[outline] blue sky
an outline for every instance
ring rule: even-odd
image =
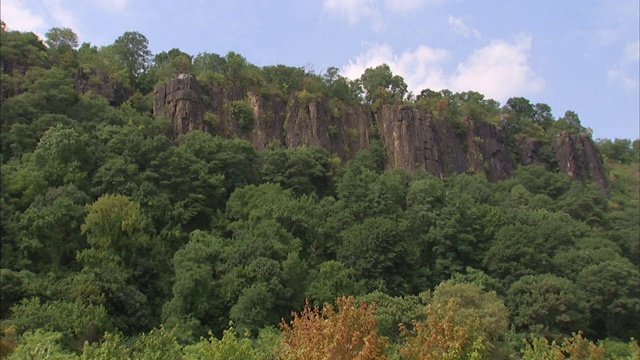
[[[343,75],[353,78],[359,77],[366,68],[388,63],[395,74],[402,76],[415,94],[426,88],[440,90],[445,88],[456,92],[477,91],[504,104],[509,97],[519,96],[550,105],[556,118],[562,116],[567,109],[577,112],[583,125],[594,130],[594,138],[636,138],[640,136],[639,50],[640,13],[638,0],[331,0],[209,0],[1,0],[0,16],[10,29],[44,34],[52,27],[69,27],[78,34],[80,41],[99,46],[109,45],[126,31],[138,31],[148,38],[151,50],[155,53],[177,48],[192,55],[208,52],[224,55],[231,50],[239,53],[258,66],[281,64],[304,67],[319,73],[331,66],[338,67]]]

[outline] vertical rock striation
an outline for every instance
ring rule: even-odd
[[[210,126],[204,122],[204,116],[205,110],[202,98],[203,93],[194,77],[188,75],[180,74],[179,75],[157,87],[154,92],[154,96],[153,111],[156,115],[168,117],[171,121],[174,137],[195,130],[210,131]]]
[[[608,179],[605,173],[601,155],[590,137],[585,135],[573,135],[566,132],[561,132],[556,138],[553,143],[559,168],[573,180],[593,179],[603,189],[608,190],[609,186]]]
[[[177,77],[155,88],[154,114],[168,117],[172,123],[174,136],[194,130],[200,130],[226,137],[246,138],[257,149],[265,149],[273,142],[287,147],[306,146],[319,146],[346,160],[352,158],[357,151],[368,147],[372,140],[377,139],[385,145],[387,153],[386,164],[388,168],[403,168],[409,171],[420,169],[440,178],[456,173],[484,173],[491,182],[509,177],[517,164],[544,164],[540,151],[542,145],[539,140],[520,138],[511,146],[506,131],[502,127],[464,117],[457,122],[435,117],[431,112],[409,105],[383,105],[376,115],[369,106],[360,104],[350,105],[338,104],[320,97],[292,95],[289,99],[280,94],[262,95],[250,92],[245,95],[237,89],[215,86],[202,90],[194,77],[184,75]],[[573,179],[594,179],[604,190],[609,186],[599,153],[589,137],[561,133],[553,144],[560,169]],[[239,127],[228,104],[239,100],[247,101],[255,121],[250,129]],[[212,121],[203,121],[206,112],[210,112]]]

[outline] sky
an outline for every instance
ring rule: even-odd
[[[230,51],[239,53],[256,66],[283,65],[301,67],[319,74],[333,66],[339,68],[342,75],[353,79],[359,77],[365,69],[387,63],[395,75],[401,75],[415,95],[424,89],[479,92],[503,104],[511,97],[525,97],[533,103],[548,103],[557,119],[568,110],[576,112],[584,126],[592,129],[594,139],[636,139],[640,137],[640,4],[636,0],[226,0],[0,0],[0,17],[10,30],[31,31],[42,36],[52,27],[69,27],[78,35],[80,43],[87,42],[97,46],[108,46],[126,31],[137,31],[149,39],[149,47],[153,54],[177,48],[193,56],[203,52],[225,55]]]

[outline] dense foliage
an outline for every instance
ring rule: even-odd
[[[196,131],[171,138],[167,121],[150,113],[154,85],[180,73],[190,73],[201,83],[283,97],[292,95],[327,97],[338,110],[341,104],[368,103],[374,112],[383,104],[412,103],[455,125],[464,117],[503,125],[515,140],[519,136],[542,140],[542,155],[550,158],[550,140],[561,131],[588,133],[573,111],[555,120],[548,106],[513,97],[504,107],[478,93],[423,90],[418,96],[408,93],[405,82],[385,65],[366,70],[361,79],[349,80],[330,67],[322,76],[306,69],[281,65],[258,68],[236,53],[188,55],[177,49],[153,55],[143,34],[129,31],[104,48],[81,44],[71,29],[51,28],[44,42],[32,33],[10,32],[2,22],[0,49],[1,91],[0,287],[1,356],[12,358],[101,359],[381,359],[506,359],[517,354],[523,359],[637,359],[640,334],[639,140],[597,140],[611,181],[609,193],[588,181],[571,181],[552,164],[520,166],[510,179],[491,183],[482,175],[457,174],[442,180],[420,171],[384,170],[384,149],[376,142],[346,163],[322,148],[274,146],[257,152],[249,142]],[[128,96],[117,105],[93,92],[78,94],[74,77],[80,70],[93,85],[109,82]],[[250,131],[254,120],[247,100],[229,103],[242,130]]]

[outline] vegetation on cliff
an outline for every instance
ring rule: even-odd
[[[50,29],[44,43],[32,33],[9,32],[3,23],[0,41],[1,91],[0,294],[1,356],[10,358],[109,359],[308,359],[312,358],[397,359],[565,359],[636,359],[640,334],[640,180],[638,139],[593,140],[572,110],[556,119],[547,105],[512,97],[504,107],[478,93],[423,90],[419,95],[409,94],[403,80],[384,66],[368,69],[360,79],[346,80],[335,67],[322,73],[281,65],[258,68],[236,53],[188,55],[177,49],[152,55],[142,33],[125,33],[109,46],[80,45],[71,29]],[[435,176],[435,164],[415,167],[393,162],[391,154],[406,154],[386,140],[384,127],[349,122],[364,112],[374,118],[417,119],[441,128],[432,133],[457,139],[457,150],[430,153],[466,159],[460,172],[454,160],[437,160],[443,170]],[[190,97],[203,128],[194,127],[193,119],[154,113],[154,89],[168,81],[193,77],[206,92],[189,92],[176,81],[175,99]],[[328,113],[327,147],[314,146],[307,122],[319,118]],[[509,176],[492,178],[488,175],[505,168],[496,151],[512,160]],[[267,124],[282,124],[271,137],[257,131]],[[286,112],[290,103],[307,112]],[[558,153],[572,161],[558,163]]]

